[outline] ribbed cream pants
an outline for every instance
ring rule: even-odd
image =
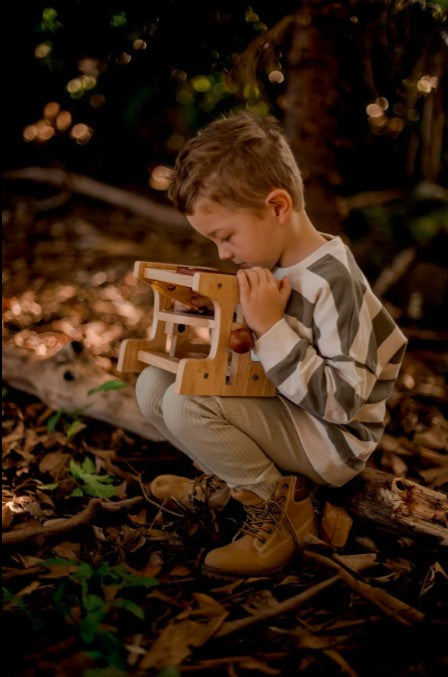
[[[174,446],[185,453],[204,473],[216,475],[227,483],[230,488],[251,490],[263,499],[269,498],[281,476],[287,474],[302,474],[319,485],[324,481],[313,469],[301,445],[287,409],[280,396],[255,398],[247,397],[185,396],[174,393],[174,375],[155,367],[148,367],[139,375],[136,385],[136,397],[142,413],[166,438]]]

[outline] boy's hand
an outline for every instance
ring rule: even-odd
[[[285,277],[280,280],[275,279],[270,270],[258,267],[247,269],[240,269],[237,274],[239,285],[241,309],[244,317],[251,330],[259,337],[265,333],[281,319],[291,292],[290,281]]]

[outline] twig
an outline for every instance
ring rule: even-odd
[[[156,507],[161,511],[163,511],[177,518],[183,517],[183,514],[176,512],[165,507],[164,505],[157,502],[149,497],[140,475],[137,477],[145,501]],[[154,520],[150,527],[153,528]]]
[[[139,496],[116,502],[108,502],[96,498],[90,501],[86,508],[81,512],[69,518],[53,520],[46,526],[19,529],[2,534],[2,545],[7,546],[16,545],[31,541],[37,538],[46,538],[67,533],[77,528],[91,523],[98,514],[102,513],[110,513],[117,512],[123,509],[130,509],[143,502],[143,497]]]
[[[424,618],[424,614],[409,605],[406,604],[383,589],[372,586],[356,578],[334,560],[320,554],[307,550],[303,553],[305,559],[314,561],[336,570],[340,578],[359,595],[371,602],[385,614],[405,626],[409,626],[413,623],[421,622]]]
[[[336,582],[342,577],[338,574],[328,579],[324,580],[301,593],[284,601],[279,603],[273,607],[265,609],[254,615],[241,619],[224,623],[213,637],[219,638],[227,636],[232,633],[240,630],[256,623],[262,622],[289,612],[296,609],[306,603],[322,591]]]

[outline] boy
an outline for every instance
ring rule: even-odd
[[[360,472],[379,441],[384,428],[385,402],[392,390],[404,355],[406,339],[373,293],[342,239],[318,232],[305,212],[301,174],[288,144],[276,122],[241,112],[213,122],[185,145],[176,160],[169,195],[195,230],[216,244],[221,260],[231,260],[239,269],[237,273],[243,315],[255,338],[254,352],[278,390],[275,398],[201,397],[175,395],[173,388],[173,375],[153,367],[146,368],[137,379],[136,394],[142,412],[174,446],[185,452],[204,473],[194,480],[170,475],[158,476],[151,484],[151,493],[162,502],[177,501],[192,510],[198,502],[212,509],[221,509],[231,496],[242,503],[248,518],[232,543],[208,552],[202,570],[212,576],[263,576],[280,571],[293,560],[306,534],[318,534],[307,482],[340,486]]]

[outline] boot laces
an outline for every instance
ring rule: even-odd
[[[208,508],[210,499],[214,493],[222,488],[222,481],[215,475],[208,475],[204,473],[194,478],[192,489],[188,496],[189,499],[194,506],[202,504]]]
[[[219,532],[216,510],[209,505],[209,501],[214,492],[222,488],[222,481],[216,475],[208,475],[204,473],[194,478],[192,488],[187,497],[191,503],[191,507],[188,507],[179,500],[174,498],[172,499],[181,512],[180,516],[188,517],[194,515],[196,520],[206,528],[211,529],[215,532]]]
[[[281,492],[275,497],[266,501],[260,505],[256,506],[246,506],[247,518],[236,535],[234,540],[240,537],[244,534],[248,534],[255,538],[263,544],[267,536],[271,535],[274,527],[280,528],[282,519],[284,521],[296,546],[297,550],[301,551],[301,546],[299,542],[293,525],[282,505],[286,499],[286,493],[287,485],[284,485]]]

